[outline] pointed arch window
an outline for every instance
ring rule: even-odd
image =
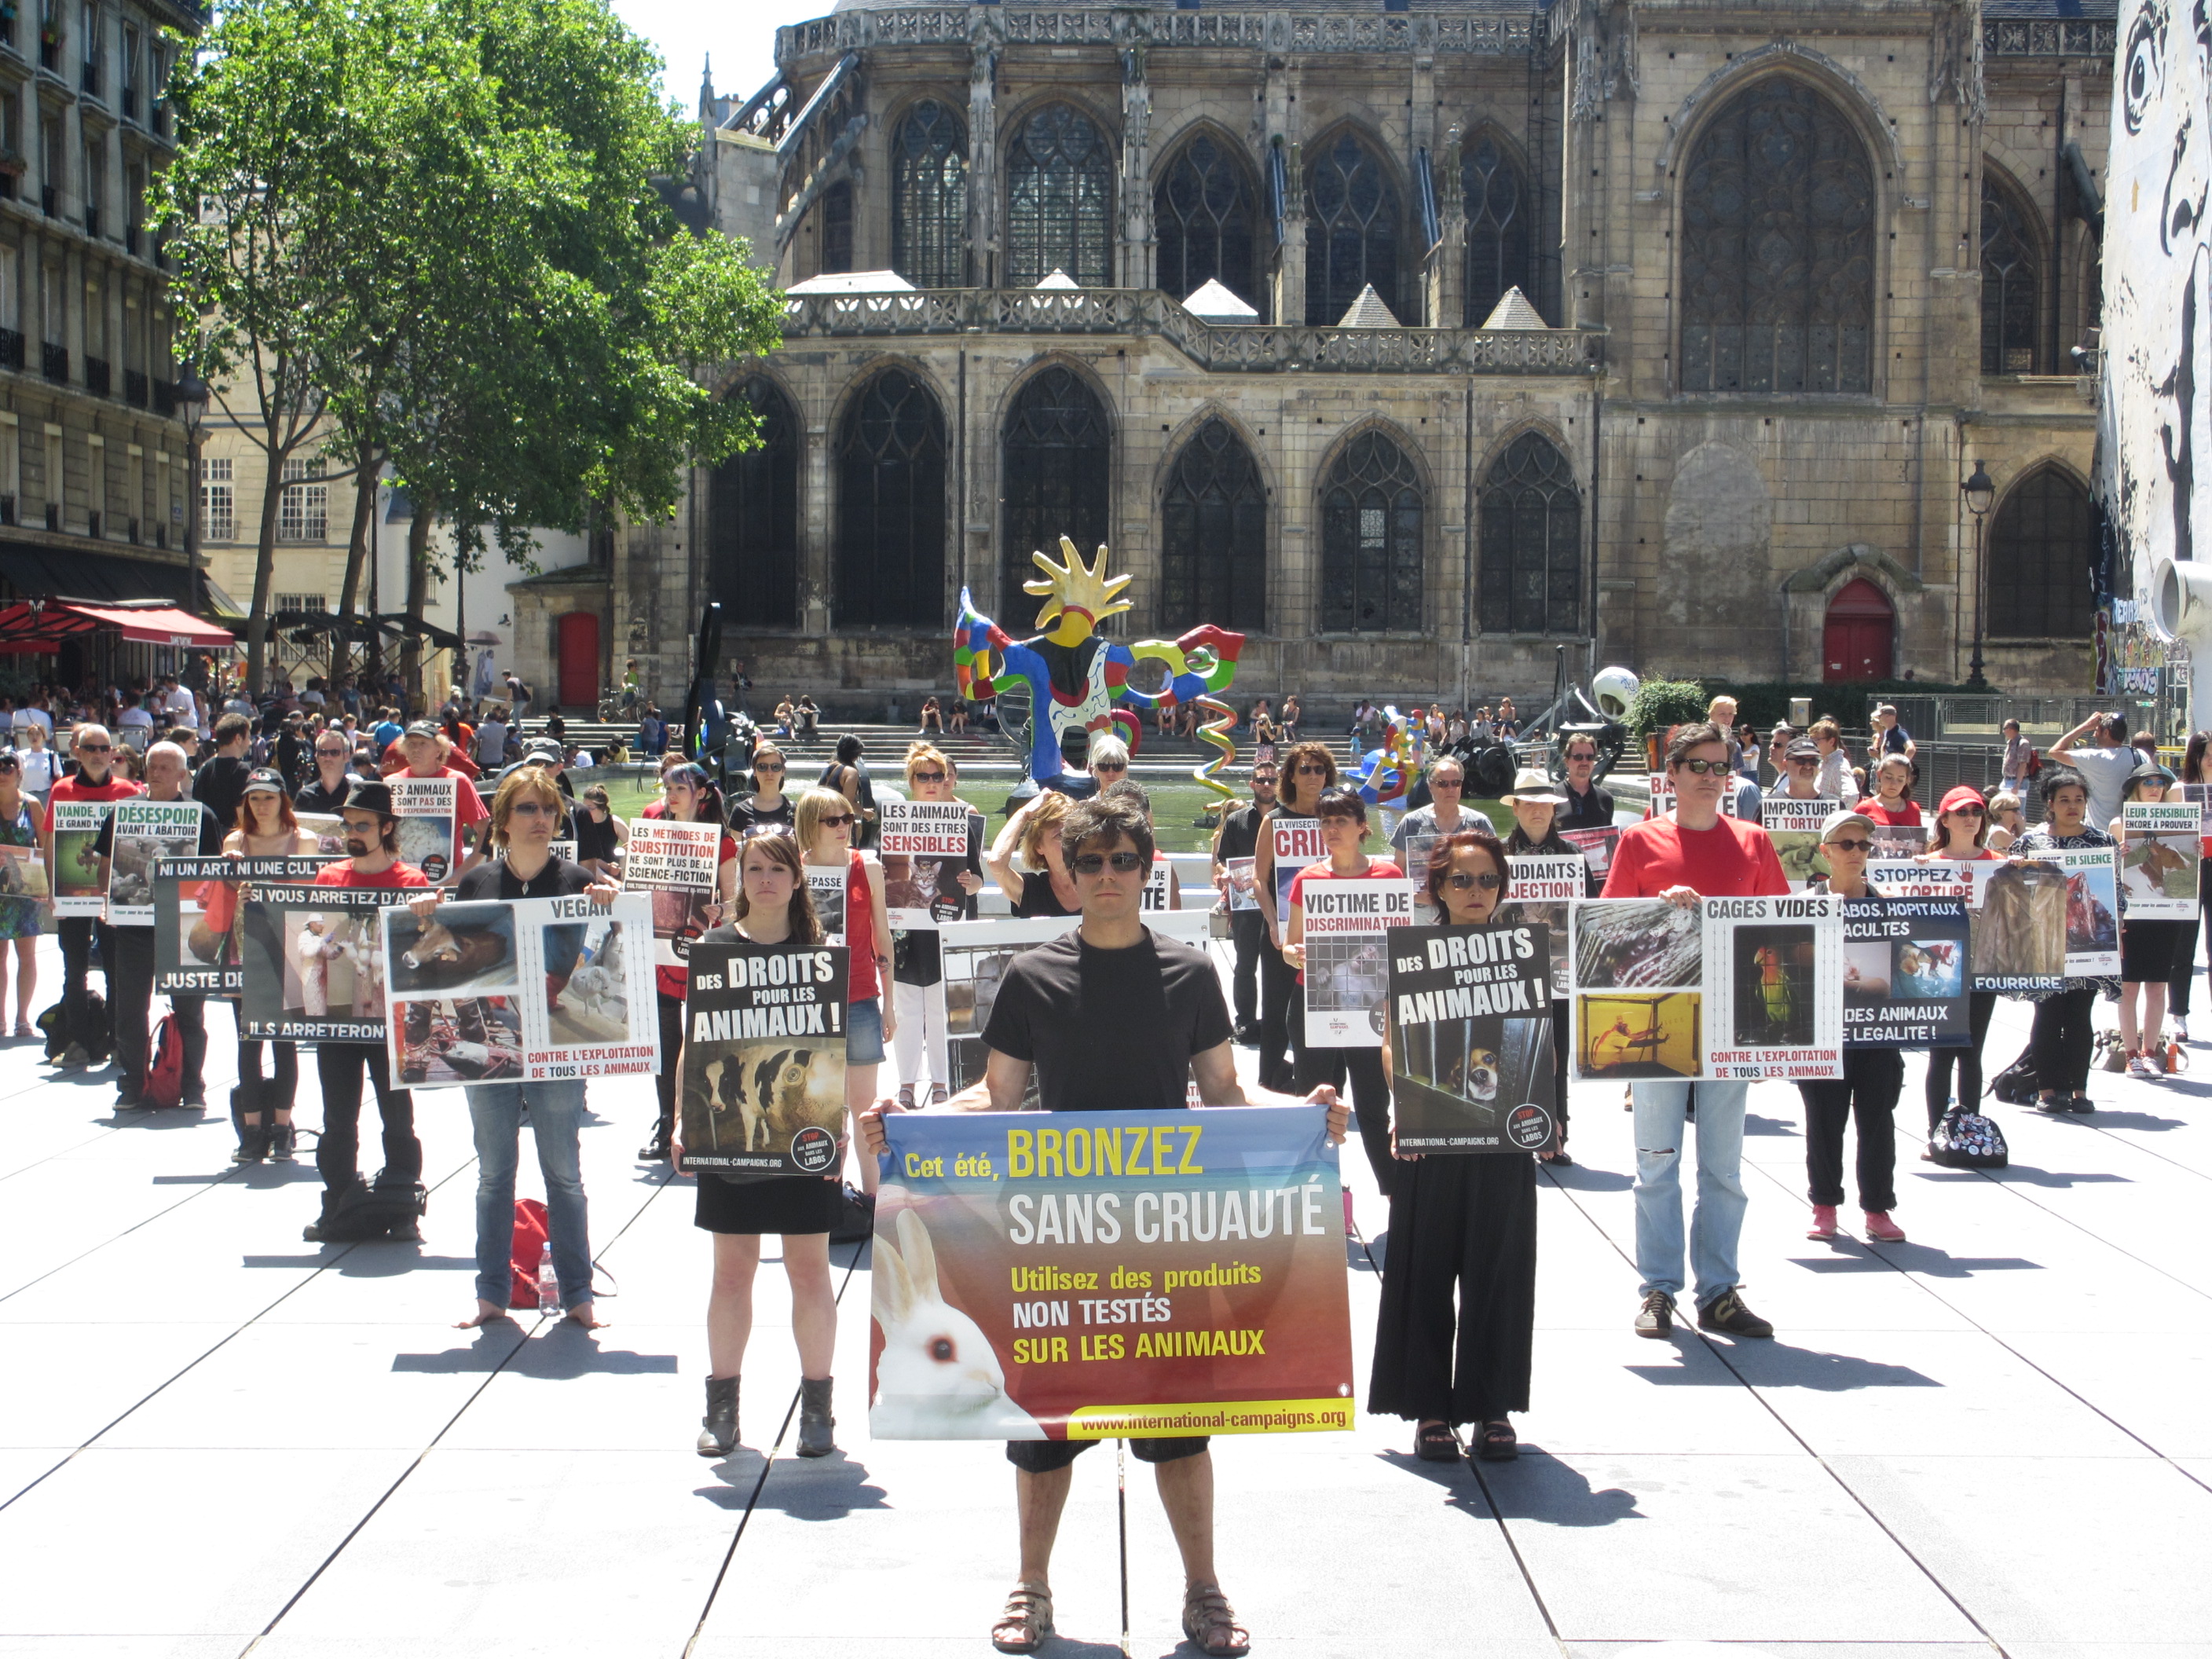
[[[1325,483],[1322,506],[1323,523],[1322,629],[1328,632],[1413,632],[1422,627],[1424,492],[1410,458],[1389,438],[1371,430],[1355,438],[1333,464]]]
[[[1399,312],[1400,208],[1398,193],[1380,156],[1347,131],[1318,150],[1307,163],[1307,325],[1334,326],[1370,283],[1395,313]]]
[[[1481,629],[1486,632],[1577,634],[1583,630],[1582,597],[1581,495],[1565,454],[1543,434],[1530,431],[1515,439],[1488,471],[1480,499],[1480,580]]]
[[[1257,308],[1260,291],[1254,261],[1253,195],[1248,172],[1226,145],[1212,134],[1201,132],[1182,148],[1156,187],[1154,200],[1158,288],[1176,299],[1186,298],[1209,280],[1215,280]]]
[[[1762,80],[1729,100],[1698,137],[1684,174],[1681,245],[1681,385],[1690,392],[1865,393],[1871,390],[1875,189],[1869,161],[1857,134],[1832,101],[1807,84],[1779,75]]]
[[[892,267],[919,288],[956,288],[966,285],[967,202],[964,132],[951,108],[939,101],[927,99],[913,106],[900,121],[892,148]]]
[[[2087,640],[2094,623],[2092,575],[2096,550],[2094,526],[2088,492],[2057,468],[2045,465],[2020,482],[2007,495],[1991,520],[1984,577],[1991,638]]]
[[[2037,373],[2040,370],[2039,257],[2032,214],[2015,191],[1985,169],[1981,191],[1981,273],[1982,373],[1989,375]]]
[[[1022,386],[1009,407],[1003,431],[1003,568],[1000,615],[1018,614],[1025,599],[1021,584],[1036,574],[1030,555],[1042,550],[1059,559],[1058,540],[1066,535],[1089,560],[1099,544],[1109,544],[1110,425],[1097,397],[1082,378],[1065,367],[1053,364]]]
[[[759,446],[724,460],[710,475],[708,504],[710,586],[730,623],[740,627],[787,628],[796,626],[799,563],[799,423],[789,400],[767,379],[756,376],[731,394],[750,404],[757,423]]]
[[[1007,280],[1010,287],[1032,287],[1058,267],[1082,287],[1109,286],[1112,279],[1111,214],[1113,156],[1097,125],[1079,110],[1064,104],[1052,104],[1024,120],[1008,149]]]
[[[877,376],[854,401],[840,429],[837,454],[839,498],[836,615],[839,626],[936,629],[945,623],[945,573],[946,441],[944,420],[936,399],[911,374],[893,368]]]
[[[1507,290],[1517,287],[1533,301],[1533,206],[1525,184],[1510,158],[1492,136],[1483,135],[1462,153],[1462,179],[1466,216],[1465,325],[1476,328],[1487,318]]]
[[[1267,562],[1267,504],[1265,487],[1251,453],[1228,423],[1217,416],[1206,420],[1182,448],[1170,472],[1162,501],[1163,543],[1162,615],[1171,619],[1205,618],[1234,629],[1257,630],[1265,627]]]

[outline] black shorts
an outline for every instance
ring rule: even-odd
[[[1013,1441],[1006,1443],[1006,1458],[1018,1468],[1034,1474],[1045,1474],[1070,1467],[1077,1457],[1099,1442],[1091,1440],[1068,1439],[1065,1440]],[[1130,1449],[1140,1462],[1157,1465],[1206,1453],[1211,1442],[1208,1437],[1129,1438]]]
[[[2121,938],[2122,979],[2124,982],[2165,983],[2169,978],[2182,943],[2181,934],[2188,924],[2179,921],[2124,921]]]

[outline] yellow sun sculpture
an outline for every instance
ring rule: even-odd
[[[1044,551],[1032,551],[1032,561],[1046,575],[1024,582],[1024,592],[1046,601],[1038,612],[1036,625],[1056,644],[1073,647],[1088,637],[1107,617],[1133,610],[1133,601],[1119,596],[1133,580],[1128,574],[1107,576],[1108,548],[1101,544],[1094,562],[1086,568],[1072,540],[1064,536],[1059,539],[1066,563],[1056,565]]]

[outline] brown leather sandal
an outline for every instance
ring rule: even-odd
[[[1054,1632],[1052,1596],[1047,1587],[1024,1582],[1017,1583],[1010,1593],[1000,1616],[992,1627],[991,1639],[994,1648],[1004,1653],[1025,1654],[1037,1651],[1045,1638]]]
[[[1217,1583],[1187,1589],[1182,1626],[1187,1638],[1204,1653],[1221,1659],[1249,1652],[1249,1633],[1236,1622],[1233,1611]]]

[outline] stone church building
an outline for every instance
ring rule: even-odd
[[[678,204],[703,233],[745,235],[791,295],[782,350],[724,377],[762,416],[763,447],[695,477],[672,521],[628,529],[603,572],[518,599],[614,619],[605,656],[647,660],[664,698],[682,685],[700,604],[716,598],[762,690],[804,688],[852,710],[950,685],[950,633],[961,591],[1014,632],[1030,629],[1029,554],[1066,534],[1135,578],[1125,637],[1172,637],[1204,621],[1248,633],[1239,692],[1486,698],[1548,688],[1560,644],[1573,664],[1759,679],[1963,678],[1978,631],[1996,684],[2086,689],[2090,676],[2093,408],[2075,349],[2094,342],[2113,26],[2109,0],[1555,1],[1547,11],[1468,0],[1278,8],[860,4],[777,32],[775,79],[749,97],[702,93],[702,146]],[[1995,489],[1978,515],[1962,487],[1980,464]]]

